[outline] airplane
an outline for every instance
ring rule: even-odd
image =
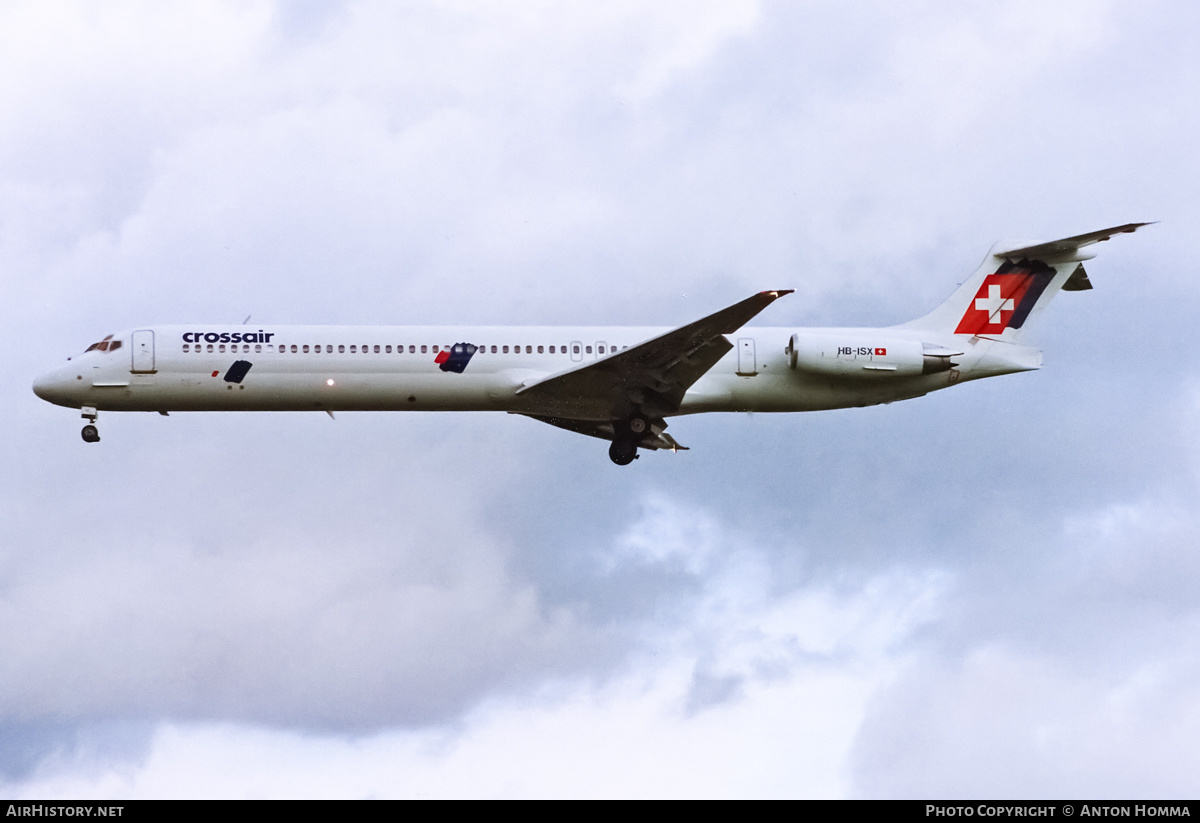
[[[321,411],[504,411],[609,441],[609,456],[616,465],[628,465],[639,457],[638,449],[686,451],[666,430],[667,418],[704,412],[792,412],[867,406],[912,398],[972,380],[1040,368],[1042,351],[1027,344],[1026,333],[1056,293],[1093,288],[1081,262],[1096,256],[1088,247],[1149,224],[1132,223],[1044,243],[994,245],[975,274],[930,314],[900,325],[878,328],[764,328],[744,325],[789,290],[763,291],[694,322],[676,328],[594,327],[249,326],[198,324],[140,327],[109,335],[35,380],[32,390],[45,401],[82,410],[84,442],[98,442],[97,416],[102,411]]]

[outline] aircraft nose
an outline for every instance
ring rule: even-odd
[[[72,378],[61,370],[56,370],[39,375],[34,381],[32,387],[35,394],[45,401],[59,405],[68,405]]]

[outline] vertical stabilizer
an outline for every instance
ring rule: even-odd
[[[924,317],[905,323],[901,327],[1013,341],[1019,341],[1058,291],[1084,290],[1092,287],[1081,262],[1096,255],[1085,247],[1104,241],[1117,234],[1132,232],[1148,223],[1134,223],[1045,243],[1025,245],[997,242],[979,268],[946,302]]]

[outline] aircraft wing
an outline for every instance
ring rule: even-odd
[[[517,391],[519,412],[556,425],[563,425],[562,421],[591,421],[604,422],[624,419],[636,411],[652,419],[677,411],[688,388],[726,354],[734,346],[723,336],[735,332],[774,301],[792,290],[775,290],[762,292],[699,320],[574,369],[524,384]],[[675,441],[664,442],[661,448],[676,447]],[[567,425],[563,427],[589,434],[594,433]]]
[[[993,253],[997,257],[1026,257],[1032,259],[1042,260],[1075,254],[1081,247],[1105,241],[1120,233],[1131,233],[1150,223],[1131,223],[1085,234],[1020,248],[1000,250]]]

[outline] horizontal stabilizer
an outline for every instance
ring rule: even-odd
[[[993,252],[993,256],[1000,258],[1026,258],[1036,260],[1047,260],[1074,256],[1081,247],[1105,241],[1120,233],[1132,233],[1141,227],[1152,223],[1132,223],[1062,239],[1019,248],[1000,249]]]

